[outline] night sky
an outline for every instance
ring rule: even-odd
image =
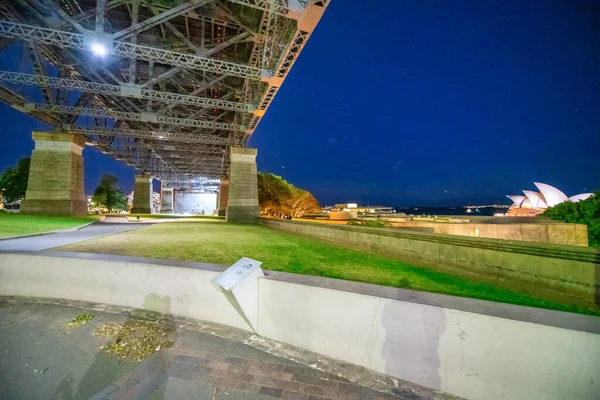
[[[498,202],[508,204],[505,194],[519,194],[522,189],[534,189],[533,180],[555,185],[569,195],[600,189],[600,1],[475,1],[333,0],[248,145],[258,148],[258,170],[279,174],[295,185],[312,191],[322,204],[353,202],[398,206],[456,205]],[[49,129],[39,122],[0,103],[0,169],[13,164],[21,157],[31,155],[31,131]],[[117,175],[125,192],[132,189],[134,170],[92,149],[85,149],[86,193],[91,193],[104,172]],[[2,54],[0,69],[17,70],[19,53],[13,48]]]

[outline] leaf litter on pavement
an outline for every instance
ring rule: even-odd
[[[156,321],[130,320],[122,324],[112,323],[103,324],[96,329],[95,335],[110,337],[111,339],[108,343],[102,346],[102,350],[125,360],[138,361],[142,361],[161,349],[173,346],[175,330],[171,327]]]
[[[94,315],[90,314],[80,314],[75,317],[72,321],[65,325],[65,327],[69,332],[76,328],[80,327],[80,326],[85,324],[90,321],[94,318]]]

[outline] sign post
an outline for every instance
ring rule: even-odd
[[[221,291],[236,310],[254,332],[256,331],[258,320],[258,279],[265,276],[260,266],[262,262],[245,257],[238,261],[218,276],[212,281],[213,285]]]

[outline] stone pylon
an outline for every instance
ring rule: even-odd
[[[144,174],[140,174],[135,176],[135,181],[133,203],[131,211],[132,214],[148,214],[152,213],[152,182],[153,178],[152,175]]]
[[[173,213],[174,191],[172,187],[163,187],[161,191],[161,207],[160,212],[163,213]]]
[[[220,186],[218,194],[217,204],[218,210],[218,216],[225,216],[228,204],[229,194],[229,179],[220,179]]]
[[[231,162],[226,217],[227,222],[250,223],[256,223],[260,215],[260,210],[258,200],[257,175],[257,167],[256,162],[257,150],[251,148],[231,147],[231,154],[230,158]]]
[[[33,131],[32,137],[35,142],[35,147],[32,153],[27,190],[21,206],[21,213],[26,214],[55,215],[67,215],[82,216],[87,215],[87,205],[84,192],[84,170],[82,152],[85,146],[85,138],[77,134],[57,132],[53,133]]]

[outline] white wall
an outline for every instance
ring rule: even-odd
[[[267,278],[258,280],[258,334],[273,339],[469,399],[600,399],[600,334],[550,326],[418,303],[414,300],[404,301]],[[79,300],[155,310],[250,330],[248,326],[223,295],[210,282],[219,273],[199,264],[162,260],[128,260],[124,257],[93,255],[79,257],[0,253],[0,295],[30,296]],[[600,319],[561,313],[562,319],[597,324],[589,332],[600,332]],[[275,275],[292,277],[297,281],[317,279],[279,273]],[[477,301],[466,299],[453,299],[453,305]],[[381,293],[386,288],[360,284]],[[332,281],[319,277],[320,282]],[[329,286],[344,284],[336,281]],[[447,307],[448,301],[439,301]]]
[[[174,200],[174,213],[197,213],[203,211],[205,215],[211,215],[217,208],[217,193],[205,193],[181,191],[175,191]]]
[[[600,399],[600,335],[419,304],[293,283],[262,279],[259,283],[259,334],[280,341],[369,368],[387,374],[469,399]]]
[[[136,262],[118,262],[99,259],[86,259],[17,254],[0,254],[0,295],[30,296],[78,300],[154,310],[228,325],[245,330],[251,330],[229,303],[210,282],[220,272]]]

